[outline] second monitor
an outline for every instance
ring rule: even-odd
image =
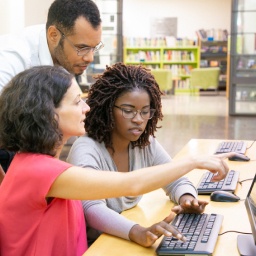
[[[252,232],[252,234],[242,235],[238,235],[237,240],[237,242],[238,250],[241,256],[251,256],[256,255],[256,173],[252,183],[245,201],[245,204]]]

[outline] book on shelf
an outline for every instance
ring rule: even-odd
[[[176,47],[189,46],[193,46],[195,45],[195,41],[191,39],[185,38],[176,38],[172,36],[167,36],[165,37],[155,37],[151,38],[141,37],[124,37],[124,43],[126,47],[140,47],[144,48],[149,47]]]
[[[183,67],[185,72],[185,75],[190,75],[192,67],[191,69],[191,66],[187,65],[183,65],[185,66]]]
[[[189,65],[164,65],[163,69],[170,69],[172,73],[172,76],[175,77],[185,76],[189,76],[193,67]]]
[[[210,60],[209,62],[209,66],[212,67],[219,67],[219,61],[217,60]]]
[[[223,31],[223,41],[228,41],[228,32],[225,28]]]
[[[222,73],[219,77],[219,81],[226,81],[227,79],[227,75],[223,74]]]
[[[200,67],[208,67],[208,60],[201,59],[200,62]]]
[[[207,41],[207,34],[205,30],[203,29],[202,29],[198,30],[198,32],[199,36],[202,41]]]
[[[196,33],[197,37],[202,41],[227,41],[228,39],[228,33],[227,29],[206,29],[208,30],[202,29],[200,29],[196,31]]]

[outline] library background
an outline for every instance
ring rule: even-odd
[[[118,61],[133,65],[142,64],[151,69],[161,88],[165,93],[176,95],[180,94],[199,95],[204,92],[215,95],[221,92],[229,99],[229,115],[256,115],[256,27],[256,0],[230,0],[230,20],[228,26],[221,28],[217,27],[213,28],[203,27],[204,22],[194,30],[193,34],[180,36],[179,29],[180,17],[163,17],[151,18],[149,22],[144,22],[151,30],[145,37],[142,32],[135,36],[128,32],[124,32],[126,5],[128,4],[126,0],[96,0],[101,12],[103,23],[103,42],[106,44],[86,73],[86,79],[89,83],[94,81],[94,75],[102,72],[106,65],[112,64]],[[154,2],[149,1],[149,5]],[[142,22],[145,17],[141,17]]]
[[[95,0],[101,12],[103,31],[102,37],[105,47],[95,56],[95,60],[81,78],[81,86],[91,84],[94,80],[94,75],[102,72],[106,66],[119,61],[129,64],[136,65],[141,64],[147,66],[158,80],[162,90],[171,95],[187,94],[193,96],[202,95],[206,92],[213,95],[224,94],[228,100],[229,108],[229,115],[250,116],[256,116],[256,12],[256,0],[193,0],[158,0]],[[42,23],[46,21],[48,9],[53,0],[36,1],[32,0],[0,0],[0,8],[5,15],[0,16],[1,25],[0,34],[19,31],[23,27]]]

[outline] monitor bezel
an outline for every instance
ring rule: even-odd
[[[251,192],[254,186],[256,186],[256,173],[255,175],[250,188],[246,198],[245,200],[245,204],[248,217],[251,228],[253,239],[256,246],[256,223],[255,216],[253,212],[250,200],[251,200],[250,197]]]

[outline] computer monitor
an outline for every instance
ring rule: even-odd
[[[249,221],[251,226],[252,234],[246,235],[239,235],[238,234],[237,241],[238,250],[241,256],[251,256],[256,255],[256,173],[255,175],[252,183],[245,201],[245,204]]]

